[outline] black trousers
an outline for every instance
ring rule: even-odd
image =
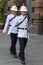
[[[22,61],[25,61],[25,49],[27,42],[27,38],[19,38],[20,45],[20,49],[19,56]]]
[[[10,51],[11,53],[16,55],[16,46],[17,38],[17,34],[12,33],[10,34],[11,40],[11,44]]]

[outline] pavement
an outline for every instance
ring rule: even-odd
[[[25,51],[26,65],[43,65],[43,35],[41,35],[29,34],[30,38],[31,39],[28,39],[27,45]],[[0,30],[0,65],[22,65],[19,60],[20,59],[16,59],[10,54],[9,50],[10,46],[11,41],[10,43],[11,39],[10,41],[10,36],[2,36],[2,30]],[[19,52],[19,41],[17,39],[17,46],[16,44],[17,52],[17,56]]]

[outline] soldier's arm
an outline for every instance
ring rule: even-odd
[[[6,33],[8,27],[9,21],[9,17],[7,16],[5,24],[3,31],[3,33]]]

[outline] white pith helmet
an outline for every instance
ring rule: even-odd
[[[17,6],[13,5],[15,6],[12,6],[10,10],[13,11],[18,11]]]
[[[19,11],[24,11],[28,12],[26,5],[25,7],[24,5],[23,3],[23,7],[22,5]]]

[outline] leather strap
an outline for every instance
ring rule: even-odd
[[[10,18],[9,22],[13,20],[16,16],[16,15],[11,19]],[[9,26],[11,26],[10,23]]]
[[[15,26],[15,27],[20,25],[22,23],[23,23],[26,18],[26,16],[19,24]]]
[[[16,15],[11,19],[10,18],[9,22],[13,20],[16,16]]]

